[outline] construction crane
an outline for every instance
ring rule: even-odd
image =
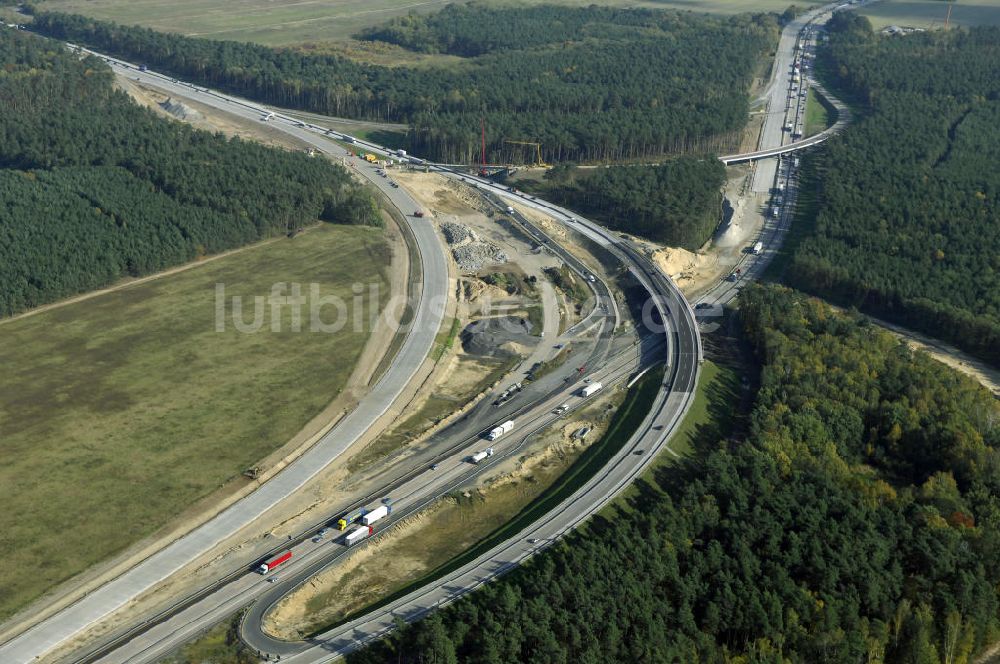
[[[536,149],[536,162],[531,165],[546,168],[550,166],[543,161],[541,149],[541,144],[536,142],[509,140],[505,139],[503,143],[507,143],[517,145],[534,146]]]

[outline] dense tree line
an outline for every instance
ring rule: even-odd
[[[363,223],[376,221],[368,196],[352,184],[346,171],[323,160],[195,130],[138,107],[113,86],[112,73],[93,57],[81,61],[56,42],[6,29],[0,33],[0,317],[68,296],[103,286],[123,277],[138,276],[287,231],[317,218]]]
[[[597,220],[614,229],[624,231],[666,244],[696,250],[708,240],[720,220],[722,196],[721,188],[725,181],[725,166],[713,157],[680,156],[654,166],[622,166],[592,169],[578,169],[563,163],[548,172],[544,184],[533,186],[526,184],[530,189]]]
[[[92,46],[201,83],[237,92],[260,101],[339,116],[410,123],[409,150],[436,160],[467,163],[481,160],[480,119],[485,117],[488,130],[488,162],[533,161],[536,152],[504,141],[513,140],[541,142],[544,160],[624,159],[696,149],[719,150],[738,138],[748,112],[746,91],[756,62],[776,39],[777,29],[773,16],[713,18],[651,10],[610,10],[598,7],[491,8],[486,5],[452,6],[434,17],[408,17],[367,35],[421,50],[441,50],[471,57],[457,66],[385,67],[356,62],[338,55],[318,55],[241,43],[196,39],[60,13],[37,13],[33,28],[50,36]]]
[[[837,85],[864,110],[864,117],[813,159],[812,168],[817,172],[818,204],[814,227],[795,252],[788,278],[795,285],[952,342],[995,363],[1000,363],[1000,169],[996,168],[1000,146],[1000,28],[926,32],[899,37],[876,36],[865,18],[843,13],[831,20],[829,45],[819,55]]]
[[[982,387],[907,347],[863,319],[833,314],[825,305],[778,287],[752,286],[740,297],[746,330],[764,367],[744,441],[701,440],[688,459],[663,469],[615,518],[594,518],[589,526],[511,574],[348,659],[354,663],[643,662],[712,663],[883,662],[890,664],[970,664],[972,655],[998,636],[998,583],[1000,579],[1000,406]],[[729,411],[733,403],[723,395],[714,397],[713,408]]]

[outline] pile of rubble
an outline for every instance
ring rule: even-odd
[[[470,243],[454,249],[453,254],[456,262],[463,272],[478,272],[485,264],[499,264],[508,262],[508,256],[499,246],[491,241]]]
[[[446,240],[451,247],[454,258],[460,269],[464,272],[478,272],[485,264],[497,264],[508,262],[508,255],[494,242],[481,240],[475,232],[465,225],[453,222],[446,222],[440,225]]]
[[[474,232],[468,227],[464,225],[452,222],[446,222],[441,225],[442,231],[448,244],[453,246],[459,246],[471,241],[475,241],[477,238]]]

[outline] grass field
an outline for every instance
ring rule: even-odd
[[[382,307],[388,293],[389,247],[376,229],[320,225],[292,240],[278,240],[175,274],[0,325],[0,362],[5,376],[0,385],[0,498],[6,507],[0,513],[0,619],[7,616],[53,586],[148,535],[288,441],[343,388],[368,335],[354,330],[352,318],[340,333],[292,332],[288,306],[283,308],[281,331],[236,332],[230,318],[224,332],[216,332],[215,284],[225,283],[227,295],[244,295],[244,319],[252,319],[250,296],[269,295],[274,282],[319,284],[323,295],[337,294],[350,304],[354,282],[379,283]],[[326,323],[335,318],[332,306],[322,311]]]
[[[248,41],[277,46],[345,40],[362,28],[380,24],[393,17],[413,12],[426,13],[438,10],[453,0],[314,0],[307,2],[260,0],[44,0],[38,4],[41,9],[73,12],[126,24],[139,24],[161,30],[225,40]],[[782,11],[790,4],[788,0],[667,0],[661,2],[646,0],[603,0],[596,4],[616,6],[639,6],[732,14],[756,11]],[[592,4],[591,0],[544,0],[550,3],[585,6]],[[795,4],[808,6],[819,3],[807,0]],[[523,4],[539,4],[542,0],[526,0]]]
[[[1000,0],[975,0],[965,3],[961,2],[949,3],[938,0],[883,0],[861,10],[860,13],[868,17],[876,28],[893,25],[928,28],[939,28],[943,27],[949,4],[953,5],[950,23],[955,26],[986,25],[1000,25]]]

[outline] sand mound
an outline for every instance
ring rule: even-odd
[[[654,261],[663,271],[676,281],[690,277],[691,273],[705,268],[714,261],[708,256],[703,254],[697,254],[681,248],[672,248],[668,247],[657,251],[653,255]]]
[[[730,206],[728,199],[726,201],[727,212],[725,221],[720,227],[714,240],[715,246],[719,248],[731,248],[738,247],[747,243],[752,235],[756,232],[756,227],[752,221],[744,224],[746,207],[744,198],[739,198],[734,208]]]

